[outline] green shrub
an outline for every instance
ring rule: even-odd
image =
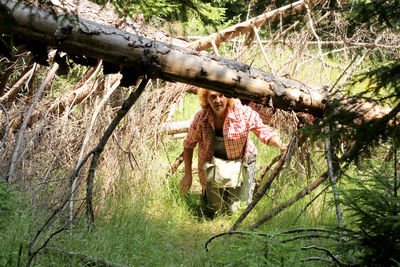
[[[350,241],[342,248],[349,251],[352,250],[360,262],[361,266],[393,266],[400,263],[400,209],[399,184],[392,164],[385,162],[368,162],[363,166],[358,177],[350,177],[349,180],[354,187],[346,190],[342,194],[343,198],[341,202],[352,215],[352,221],[347,232]]]

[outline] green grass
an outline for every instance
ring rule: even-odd
[[[321,263],[302,263],[301,259],[314,255],[322,256],[324,253],[303,251],[299,248],[311,243],[324,244],[317,240],[280,243],[275,239],[268,239],[255,235],[226,236],[215,239],[210,243],[208,253],[204,248],[205,242],[215,235],[229,230],[240,214],[240,211],[231,216],[222,215],[212,219],[206,216],[198,176],[194,175],[192,191],[184,197],[179,194],[179,182],[183,175],[182,169],[171,175],[168,170],[169,166],[183,150],[182,139],[174,139],[167,136],[146,170],[121,172],[112,192],[108,195],[102,208],[98,211],[95,223],[88,228],[87,222],[83,219],[76,222],[73,228],[63,231],[52,239],[48,246],[61,250],[81,253],[116,263],[135,266],[321,266]],[[20,203],[12,202],[11,208],[2,215],[0,226],[0,266],[17,266],[18,250],[22,243],[21,266],[26,264],[28,245],[39,228],[48,217],[51,210],[43,210],[39,207],[31,207]],[[295,156],[290,167],[286,168],[276,180],[267,194],[241,225],[240,229],[244,230],[268,212],[297,193],[326,170],[323,151],[314,144],[309,144],[312,152],[311,178],[304,173],[305,163]],[[303,212],[303,208],[312,200],[320,189],[318,189],[283,211],[262,225],[257,232],[274,233],[289,229],[311,227],[326,227],[336,224],[335,209],[331,202],[332,196],[330,192],[323,195]],[[84,266],[83,260],[65,255],[50,250],[39,254],[34,262],[33,266]],[[197,95],[185,94],[181,108],[174,115],[173,121],[181,121],[190,119],[200,107]],[[281,152],[278,149],[266,146],[253,135],[251,137],[258,149],[257,167],[258,171]],[[315,69],[307,71],[303,70],[295,77],[300,80],[317,84],[326,84],[325,78],[314,77],[308,73],[315,73]],[[65,222],[66,214],[60,214],[40,240],[45,240],[51,232]],[[282,50],[272,58],[278,67],[284,63],[283,58],[288,58],[293,51]],[[99,169],[96,173],[97,180],[108,176],[107,171]],[[259,67],[264,59],[259,59],[253,65]],[[338,72],[332,70],[331,74],[337,78]],[[196,152],[193,162],[197,164]],[[290,137],[284,137],[287,142]],[[99,186],[96,191],[102,191]],[[320,68],[320,64],[313,67]]]

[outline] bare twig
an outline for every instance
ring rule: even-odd
[[[288,230],[282,232],[274,233],[276,234],[271,234],[271,237],[274,237],[279,235],[283,235],[296,233],[309,232],[319,232],[332,233],[336,233],[337,231],[329,229],[323,228],[298,228],[294,229]]]
[[[205,244],[205,249],[208,253],[208,246],[211,242],[213,240],[220,237],[227,235],[255,235],[268,237],[271,236],[265,233],[259,232],[255,232],[237,231],[227,231],[229,232],[224,232],[214,236],[207,240],[207,241]]]
[[[94,112],[93,113],[91,121],[88,127],[87,126],[86,134],[83,141],[78,159],[75,169],[78,167],[81,162],[89,140],[92,130],[94,124],[100,111],[104,106],[107,101],[111,95],[119,85],[121,79],[119,79],[112,85],[114,86],[109,87],[100,103],[97,106]],[[73,208],[74,204],[74,194],[72,193],[71,197],[70,208],[70,219],[72,219]],[[79,172],[78,171],[77,176],[73,177],[71,185],[71,192],[74,192],[75,192],[76,180],[79,174]]]
[[[56,209],[54,211],[51,215],[37,232],[35,236],[31,241],[29,244],[28,259],[26,266],[26,267],[30,266],[33,260],[40,251],[44,249],[51,240],[53,237],[67,229],[68,226],[70,225],[71,221],[67,221],[63,226],[50,234],[35,251],[32,251],[33,247],[35,244],[39,236],[45,229],[50,223],[51,221],[55,216],[57,214],[65,207],[68,202],[71,196],[67,196],[61,205]],[[74,219],[82,207],[82,203],[79,208],[77,210],[74,216]]]
[[[10,183],[14,181],[13,180],[15,166],[19,152],[25,130],[30,120],[30,117],[42,93],[46,87],[48,83],[52,80],[59,66],[57,63],[54,63],[52,67],[48,73],[46,77],[39,88],[35,96],[32,101],[31,105],[29,108],[21,127],[19,131],[18,138],[15,147],[14,152],[11,159],[9,172],[7,177],[7,181]]]
[[[311,234],[305,234],[307,235],[302,235],[296,236],[289,238],[283,239],[278,242],[282,243],[286,243],[297,240],[302,239],[316,239],[320,238],[327,239],[332,239],[338,242],[342,240],[338,237],[330,235]]]
[[[256,182],[256,185],[254,191],[255,194],[258,190],[258,189],[262,183],[262,179],[263,179],[265,175],[276,162],[278,162],[281,156],[282,155],[278,155],[270,161],[262,170]]]
[[[104,258],[90,256],[83,253],[77,252],[73,252],[60,249],[57,249],[53,247],[49,248],[46,248],[46,251],[55,252],[68,255],[69,256],[76,257],[80,259],[86,263],[88,265],[100,266],[111,267],[129,267],[126,265],[124,265],[105,260]]]
[[[183,161],[183,156],[184,152],[182,152],[175,160],[171,167],[171,174],[175,173],[178,168]]]
[[[313,183],[306,187],[291,198],[285,202],[280,204],[280,205],[272,209],[264,216],[255,223],[249,227],[251,228],[249,229],[253,229],[258,227],[265,222],[269,220],[273,217],[278,214],[283,210],[290,206],[298,200],[302,198],[306,195],[308,194],[326,180],[327,176],[327,172],[326,172],[313,182]]]
[[[265,194],[266,190],[267,191],[274,180],[278,175],[280,172],[285,162],[286,158],[291,156],[290,155],[293,153],[293,149],[296,137],[294,135],[288,147],[285,152],[281,155],[280,159],[277,165],[271,174],[269,178],[263,186],[255,195],[253,200],[252,201],[243,212],[239,217],[231,228],[230,231],[236,230],[239,225],[247,216],[251,211],[257,204]]]
[[[308,250],[313,249],[323,251],[336,263],[340,266],[359,266],[359,264],[351,264],[343,262],[335,256],[327,249],[322,247],[314,246],[310,246],[306,247],[303,247],[302,250]]]
[[[278,206],[272,209],[264,216],[255,223],[249,227],[249,229],[253,229],[258,227],[265,222],[269,220],[276,215],[288,207],[289,207],[302,198],[307,195],[321,184],[327,179],[328,175],[328,171],[327,171],[323,174],[313,182],[295,195],[285,202],[282,203]],[[343,159],[347,158],[349,154],[351,151],[343,155],[338,161],[339,162],[343,162]],[[347,169],[349,165],[348,164],[338,170],[340,171],[339,172],[344,172],[346,168]],[[341,173],[340,173],[337,176],[339,180]]]
[[[36,63],[32,66],[27,68],[25,72],[17,82],[12,86],[10,90],[7,91],[4,95],[0,97],[0,103],[3,104],[9,103],[13,101],[17,95],[19,90],[24,83],[28,80],[32,73],[33,74],[35,72],[36,68],[35,69]]]
[[[4,134],[0,143],[0,149],[5,143],[7,138],[9,127],[9,117],[6,109],[3,104],[0,103],[0,107],[2,110],[4,114],[5,118],[5,123]]]
[[[227,235],[254,235],[267,237],[272,238],[283,235],[291,234],[295,233],[312,232],[322,232],[326,233],[335,234],[337,233],[337,231],[323,228],[296,228],[298,229],[293,229],[285,231],[272,234],[268,234],[263,232],[243,231],[229,231],[218,234],[214,236],[207,240],[205,244],[205,250],[208,251],[208,246],[211,242],[213,240],[220,237]],[[304,238],[332,238],[332,236],[323,236],[319,234],[315,234],[311,235],[307,235],[303,235],[290,240],[288,239],[283,239],[278,242],[283,243],[299,239],[303,237]]]
[[[311,204],[322,195],[322,193],[326,191],[329,187],[330,186],[327,186],[319,192],[312,200],[308,202],[306,206],[304,207],[296,218],[293,222],[294,225],[298,220],[303,213],[304,215],[304,213]]]
[[[373,48],[371,48],[365,53],[364,53],[358,61],[347,74],[346,77],[343,82],[345,84],[351,78],[353,74],[356,70],[359,65],[361,65],[365,58],[367,58],[369,55],[373,50]]]
[[[202,38],[194,42],[187,45],[188,48],[198,50],[204,50],[212,46],[211,41],[213,40],[217,46],[222,42],[233,38],[241,34],[251,32],[253,24],[256,27],[260,27],[264,25],[268,22],[274,21],[281,18],[294,14],[304,9],[304,3],[308,2],[310,7],[317,5],[319,1],[310,1],[300,0],[290,4],[264,13],[258,16],[232,26],[221,31],[208,36]]]
[[[342,227],[342,212],[341,207],[339,203],[339,196],[338,189],[336,185],[334,172],[333,168],[331,151],[329,138],[325,136],[325,156],[327,161],[329,178],[333,191],[335,202],[337,219],[339,228],[340,227]],[[329,128],[325,127],[324,129],[327,135]]]
[[[113,138],[113,139],[119,148],[122,152],[128,155],[129,162],[132,169],[133,171],[135,168],[133,164],[132,159],[133,159],[135,163],[137,168],[140,170],[140,167],[135,157],[131,151],[127,150],[124,149],[118,140],[114,132],[112,136]]]
[[[89,152],[85,159],[87,159],[92,155],[93,155],[87,178],[86,203],[86,212],[90,221],[93,222],[94,220],[94,214],[92,200],[92,193],[94,176],[100,155],[104,149],[105,146],[109,138],[112,134],[114,130],[122,119],[128,112],[133,105],[147,86],[149,80],[146,76],[141,82],[137,89],[129,95],[129,96],[124,102],[122,106],[106,130],[98,144],[93,150]]]
[[[322,62],[325,73],[327,78],[331,85],[331,81],[329,76],[328,71],[326,67],[326,63],[323,56],[322,55],[322,48],[321,43],[320,45],[321,40],[316,31],[314,25],[310,10],[310,9],[307,3],[305,2],[304,4],[306,8],[308,17],[309,19],[309,24],[312,32],[317,41],[318,44],[319,56]]]
[[[211,43],[214,51],[217,56],[220,56],[217,45],[216,44],[214,40],[212,40]]]
[[[276,73],[276,72],[268,57],[262,44],[259,36],[257,28],[253,25],[252,26],[253,30],[256,37],[257,42],[262,53],[268,65],[270,70],[272,73]]]

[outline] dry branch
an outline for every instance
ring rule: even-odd
[[[77,257],[88,265],[92,266],[92,265],[96,266],[115,267],[129,267],[126,265],[124,265],[105,260],[104,258],[90,256],[86,254],[78,252],[66,251],[67,250],[58,249],[51,247],[52,248],[47,248],[46,251],[55,252],[68,255],[68,256]]]
[[[120,83],[120,79],[118,79],[113,85],[113,86],[107,89],[106,93],[101,101],[96,107],[93,113],[91,121],[86,130],[86,133],[84,138],[76,165],[75,170],[76,170],[82,161],[88,143],[92,133],[92,129],[98,115],[103,108],[105,104],[108,100],[111,95],[119,85]],[[78,176],[75,176],[72,178],[71,187],[71,191],[70,212],[70,220],[72,220],[72,218],[74,207],[74,194],[76,186],[76,184]],[[79,174],[79,170],[77,174],[78,175]]]
[[[327,249],[322,247],[314,246],[309,246],[301,248],[303,250],[309,250],[313,249],[323,251],[338,265],[341,266],[361,266],[358,264],[351,264],[341,261],[337,256],[333,255],[333,253]]]
[[[246,208],[239,217],[233,225],[230,230],[231,231],[236,230],[239,225],[247,216],[262,198],[272,183],[279,174],[287,158],[290,158],[291,153],[293,153],[294,149],[293,149],[296,137],[294,136],[291,141],[287,149],[280,157],[278,164],[270,175],[269,179],[268,179],[260,190],[256,192],[256,193],[252,201]]]
[[[108,140],[119,123],[125,116],[147,86],[149,80],[148,78],[144,78],[136,90],[130,94],[128,98],[124,102],[122,106],[118,111],[116,115],[104,133],[98,144],[92,151],[88,153],[75,172],[75,176],[79,171],[80,167],[84,164],[90,155],[93,155],[87,178],[86,203],[86,212],[89,219],[92,223],[94,220],[94,213],[92,201],[92,195],[94,176],[95,172],[99,159],[100,155],[104,149],[105,146]]]
[[[20,79],[12,86],[10,90],[7,91],[4,95],[0,97],[0,103],[3,104],[10,104],[16,98],[20,88],[32,75],[37,69],[36,66],[36,64],[32,64],[34,65],[28,67],[23,73]]]
[[[257,192],[259,187],[260,186],[265,175],[274,164],[280,159],[281,155],[278,155],[270,161],[268,163],[262,170],[257,180],[256,181],[256,185],[254,191],[255,192]]]
[[[9,61],[12,61],[8,64],[7,64],[6,68],[0,77],[0,96],[2,96],[4,92],[6,85],[9,79],[9,78],[13,72],[20,58],[20,56],[15,56]]]
[[[289,207],[297,201],[299,200],[308,194],[316,188],[322,183],[325,181],[328,176],[326,172],[309,185],[295,195],[285,202],[280,204],[278,207],[272,209],[265,215],[256,222],[249,227],[250,229],[254,229],[258,227],[278,214],[285,209]]]
[[[190,126],[191,120],[186,120],[188,121],[171,122],[162,124],[161,127],[168,135],[173,135],[179,133],[188,133]]]
[[[0,103],[0,108],[4,114],[5,118],[5,125],[3,135],[1,139],[0,146],[0,148],[4,145],[7,139],[7,137],[9,129],[9,117],[6,109],[3,104]],[[0,178],[1,181],[4,178]]]
[[[325,156],[327,161],[329,178],[333,191],[335,202],[337,219],[339,228],[340,227],[342,227],[342,212],[341,207],[339,203],[339,194],[338,189],[336,185],[335,172],[333,168],[332,157],[331,150],[330,141],[328,137],[326,137],[324,142],[325,146]],[[324,129],[326,133],[327,135],[329,131],[329,127],[325,127]]]
[[[78,87],[75,85],[76,90],[71,91],[66,94],[61,95],[60,97],[55,100],[48,110],[49,114],[62,114],[66,108],[72,105],[77,105],[84,101],[91,93],[96,90],[100,90],[102,87],[97,84],[89,85],[89,81],[94,78],[94,77],[100,70],[102,65],[101,60],[92,72],[92,68],[85,74],[83,79],[81,79],[82,85]],[[89,73],[92,74],[87,78],[86,78]],[[85,81],[82,80],[85,79]]]
[[[304,4],[308,3],[309,7],[313,7],[321,1],[310,0],[306,1],[305,0],[301,0],[285,6],[265,13],[249,20],[237,24],[226,29],[203,38],[187,45],[187,48],[198,50],[198,51],[207,49],[207,48],[211,47],[213,42],[218,46],[221,43],[225,41],[233,38],[241,34],[251,33],[254,27],[258,28],[264,25],[268,22],[271,22],[284,17],[297,13],[305,8]]]
[[[313,46],[317,45],[326,46],[341,46],[363,48],[378,48],[392,50],[396,50],[400,49],[400,46],[392,45],[381,43],[356,42],[352,41],[321,41],[320,42],[314,41],[307,41],[304,43],[308,46]],[[275,38],[272,40],[262,40],[258,41],[256,40],[251,43],[255,44],[260,43],[264,45],[279,44],[292,44],[290,40],[278,40]],[[179,37],[188,41],[196,41],[200,39],[205,38],[200,36],[183,36]],[[292,29],[298,25],[299,21],[297,21],[287,29],[280,35],[282,35],[288,30]],[[230,40],[226,40],[223,42],[237,42],[236,38]]]
[[[36,94],[28,110],[24,120],[19,131],[17,140],[10,164],[9,171],[7,176],[7,180],[10,184],[10,182],[14,182],[13,179],[15,166],[19,152],[25,130],[30,120],[31,116],[42,93],[47,86],[48,84],[53,78],[59,66],[57,63],[54,63],[52,67],[43,81]]]

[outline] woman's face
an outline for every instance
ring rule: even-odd
[[[228,99],[223,94],[218,92],[210,91],[207,98],[207,101],[210,106],[215,114],[220,115],[224,114],[227,109]]]

